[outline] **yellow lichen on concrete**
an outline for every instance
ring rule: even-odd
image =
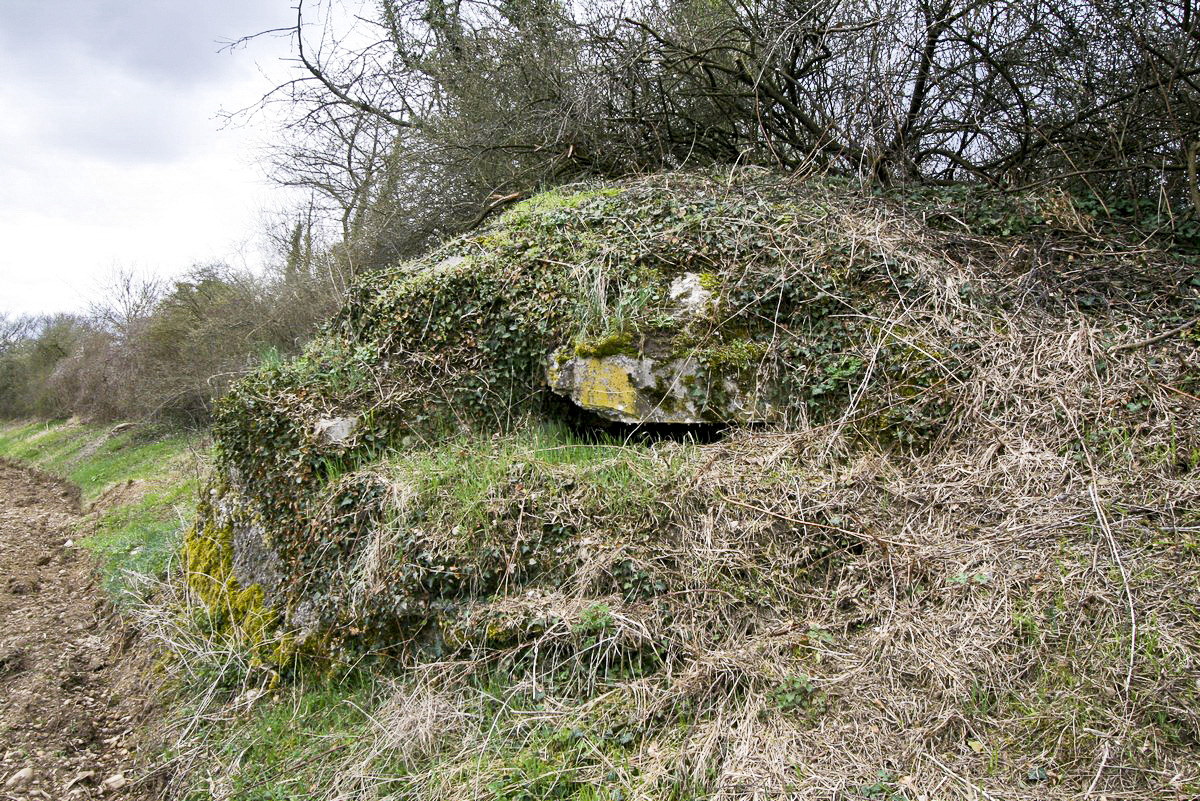
[[[629,373],[616,362],[605,359],[580,359],[575,366],[576,374],[576,391],[579,405],[594,410],[612,410],[631,415],[637,412],[637,393],[630,380]]]
[[[218,628],[236,630],[239,639],[255,653],[251,664],[285,665],[294,655],[298,644],[290,635],[276,636],[275,631],[280,623],[278,612],[266,605],[261,585],[255,584],[243,588],[234,576],[232,565],[232,529],[228,523],[218,525],[212,508],[204,503],[197,520],[186,534],[182,553],[185,577],[189,587],[208,609],[212,625]]]

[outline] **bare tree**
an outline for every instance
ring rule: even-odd
[[[149,317],[163,296],[166,286],[160,278],[125,267],[115,267],[99,289],[99,298],[89,305],[88,315],[99,327],[121,341],[131,337],[139,324]]]
[[[37,319],[26,315],[12,316],[5,312],[0,312],[0,354],[7,353],[30,338],[39,325]]]
[[[1127,198],[1171,209],[1200,203],[1195,177],[1200,143],[1200,34],[1191,0],[610,0],[584,5],[542,0],[382,0],[377,16],[338,31],[328,6],[297,6],[294,37],[297,74],[268,97],[289,106],[293,136],[275,161],[280,181],[308,187],[329,201],[346,241],[365,242],[368,262],[419,249],[440,233],[461,229],[539,186],[587,175],[611,176],[688,165],[747,162],[794,170],[829,170],[881,184],[979,182],[1004,189],[1052,182],[1105,199]]]

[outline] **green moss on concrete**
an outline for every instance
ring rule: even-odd
[[[744,370],[754,366],[768,355],[769,347],[766,343],[758,342],[742,339],[735,339],[698,351],[696,355],[697,360],[709,368],[718,368],[731,367],[737,370]]]
[[[546,384],[571,358],[605,366],[584,407],[644,411],[646,397],[689,410],[688,419],[727,425],[727,411],[749,396],[766,411],[732,418],[786,428],[839,423],[868,445],[922,451],[934,446],[957,414],[956,395],[969,377],[967,332],[988,316],[968,290],[931,313],[924,300],[945,290],[945,275],[930,272],[934,251],[903,236],[866,238],[849,222],[867,217],[903,233],[919,223],[883,199],[865,196],[831,180],[786,185],[757,170],[732,175],[680,174],[558,189],[517,205],[479,231],[448,242],[429,254],[359,278],[338,315],[299,360],[267,366],[235,385],[217,406],[215,428],[219,469],[235,475],[289,575],[281,605],[316,604],[324,627],[359,617],[371,621],[352,632],[359,639],[418,633],[465,597],[490,591],[505,575],[492,575],[504,547],[492,544],[492,534],[515,535],[496,497],[476,500],[470,531],[441,540],[389,504],[397,488],[376,468],[399,453],[438,448],[474,431],[501,436],[561,415],[563,401]],[[407,571],[389,575],[387,592],[361,602],[325,591],[338,572],[358,558],[365,533],[385,524],[401,526],[394,560]],[[689,360],[682,383],[687,399],[671,398],[671,376],[646,389],[607,369],[615,356]],[[691,272],[721,297],[714,310],[689,316],[667,298],[670,279]],[[325,442],[315,423],[342,415],[361,421],[351,441]],[[513,573],[531,581],[545,561],[543,532],[522,531],[533,567]],[[900,308],[918,316],[885,333],[878,322]],[[498,551],[463,552],[464,537]],[[516,484],[488,483],[501,496]]]
[[[233,633],[248,651],[254,654],[257,662],[277,666],[286,666],[295,655],[298,643],[295,636],[280,630],[281,619],[278,610],[265,605],[262,588],[257,584],[242,586],[235,577],[233,569],[232,525],[218,523],[212,506],[204,502],[195,523],[189,528],[183,539],[182,556],[185,580],[192,593],[203,602],[209,613],[210,625]]]
[[[417,259],[365,277],[350,291],[346,306],[298,360],[270,365],[239,383],[217,405],[215,427],[219,469],[235,473],[291,576],[285,606],[317,597],[330,622],[360,611],[337,610],[350,602],[322,590],[337,560],[349,558],[363,530],[392,514],[385,503],[391,488],[366,470],[353,482],[341,481],[385,454],[474,429],[503,431],[555,414],[561,403],[546,387],[546,373],[564,365],[563,353],[598,365],[617,355],[663,359],[684,347],[702,366],[684,382],[688,399],[670,398],[665,378],[659,398],[713,423],[724,423],[730,383],[750,382],[756,394],[768,395],[778,425],[801,416],[818,423],[836,418],[850,401],[848,365],[866,363],[871,334],[869,319],[843,314],[846,305],[870,305],[899,268],[845,242],[837,227],[801,227],[828,218],[828,207],[863,205],[840,188],[815,182],[796,193],[755,172],[733,180],[700,174],[555,190],[517,205],[481,230]],[[411,632],[438,615],[439,592],[449,598],[487,586],[490,556],[429,553],[430,564],[395,580],[395,592],[367,616]],[[669,279],[695,271],[706,289],[720,287],[722,313],[683,317],[666,296]],[[592,392],[592,408],[640,409],[631,384],[610,379],[602,396]],[[332,444],[319,437],[318,419],[351,415],[362,422],[351,442]],[[452,567],[431,596],[421,570]],[[930,416],[907,441],[926,441],[938,427]],[[761,231],[782,224],[793,227],[765,248]],[[880,392],[881,406],[903,410],[908,399]],[[409,559],[422,552],[415,542],[398,558]],[[760,370],[772,383],[753,387]],[[904,427],[908,418],[895,418],[887,426]],[[870,376],[888,376],[886,364]],[[780,224],[782,207],[793,216]]]
[[[633,336],[627,332],[613,332],[604,336],[592,339],[585,339],[577,340],[574,346],[574,352],[577,357],[592,359],[601,359],[611,356],[620,355],[637,356],[638,352],[633,343]]]

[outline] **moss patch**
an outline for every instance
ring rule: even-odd
[[[627,332],[614,332],[596,339],[584,339],[576,341],[574,348],[575,355],[582,358],[591,359],[602,359],[609,356],[620,355],[626,355],[637,356],[637,351],[633,346],[633,336]]]
[[[297,642],[294,636],[286,635],[279,630],[280,618],[278,611],[265,605],[262,588],[257,583],[243,588],[236,578],[233,569],[232,525],[219,524],[210,505],[204,503],[195,523],[187,532],[183,541],[182,556],[186,582],[191,591],[204,602],[209,612],[211,625],[216,628],[233,630],[246,648],[257,655],[262,663],[278,666],[287,666],[295,654]]]

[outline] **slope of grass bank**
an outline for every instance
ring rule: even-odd
[[[138,647],[158,649],[155,660],[167,680],[157,684],[158,725],[140,732],[142,777],[178,774],[171,798],[286,799],[305,797],[332,780],[331,758],[348,750],[354,740],[369,735],[367,714],[386,679],[361,671],[314,673],[267,695],[262,689],[264,676],[244,644],[215,632],[209,611],[191,601],[177,569],[183,534],[194,520],[198,488],[206,479],[208,452],[203,434],[87,423],[74,420],[0,422],[0,457],[63,478],[79,488],[84,517],[79,524],[80,543],[97,556],[106,589],[128,620],[147,635]],[[200,769],[194,762],[202,756],[211,769]]]
[[[208,743],[192,755],[190,787],[224,781],[229,794],[200,792],[195,798],[600,799],[830,798],[861,799],[975,798],[1040,799],[1076,797],[1095,781],[1112,798],[1189,798],[1200,791],[1200,696],[1196,457],[1169,428],[1111,429],[1107,420],[1098,433],[1020,449],[1017,433],[938,456],[862,451],[832,432],[741,432],[720,443],[587,443],[558,428],[535,425],[503,437],[473,436],[393,454],[339,475],[330,491],[331,523],[350,489],[386,485],[391,512],[363,526],[360,558],[339,564],[346,637],[372,622],[365,603],[387,586],[411,609],[431,587],[451,598],[450,576],[492,587],[398,649],[280,683],[249,660],[227,673],[219,699],[195,729]],[[386,567],[408,570],[400,579],[385,576]]]
[[[793,182],[759,173],[720,177],[677,174],[538,198],[428,256],[363,279],[336,320],[299,360],[263,368],[222,399],[215,427],[220,489],[196,554],[236,551],[244,570],[224,572],[212,609],[255,591],[276,620],[264,661],[287,636],[306,643],[337,673],[342,662],[371,667],[370,693],[345,698],[369,713],[304,788],[316,797],[439,799],[739,799],[1192,797],[1200,792],[1200,566],[1196,538],[1200,520],[1200,273],[1193,258],[1169,242],[1105,230],[1067,197],[991,198],[1003,206],[1004,226],[947,196],[869,198],[833,181]],[[711,371],[691,388],[706,403],[735,378],[770,399],[776,414],[714,442],[588,443],[546,388],[564,360],[589,358],[610,366],[679,356]],[[226,691],[232,703],[261,691],[250,718],[295,705],[289,665],[255,667],[251,658]],[[249,767],[216,747],[190,761],[199,773],[235,774]],[[678,280],[712,291],[711,302],[684,319],[674,305]],[[305,757],[285,758],[285,776],[307,773]],[[196,559],[201,576],[219,559]]]
[[[138,576],[164,576],[169,562],[177,555],[183,531],[194,516],[197,490],[208,456],[197,433],[84,423],[77,420],[23,421],[0,425],[0,456],[63,478],[80,488],[82,510],[87,514],[81,524],[81,543],[99,557],[106,588],[119,601]]]

